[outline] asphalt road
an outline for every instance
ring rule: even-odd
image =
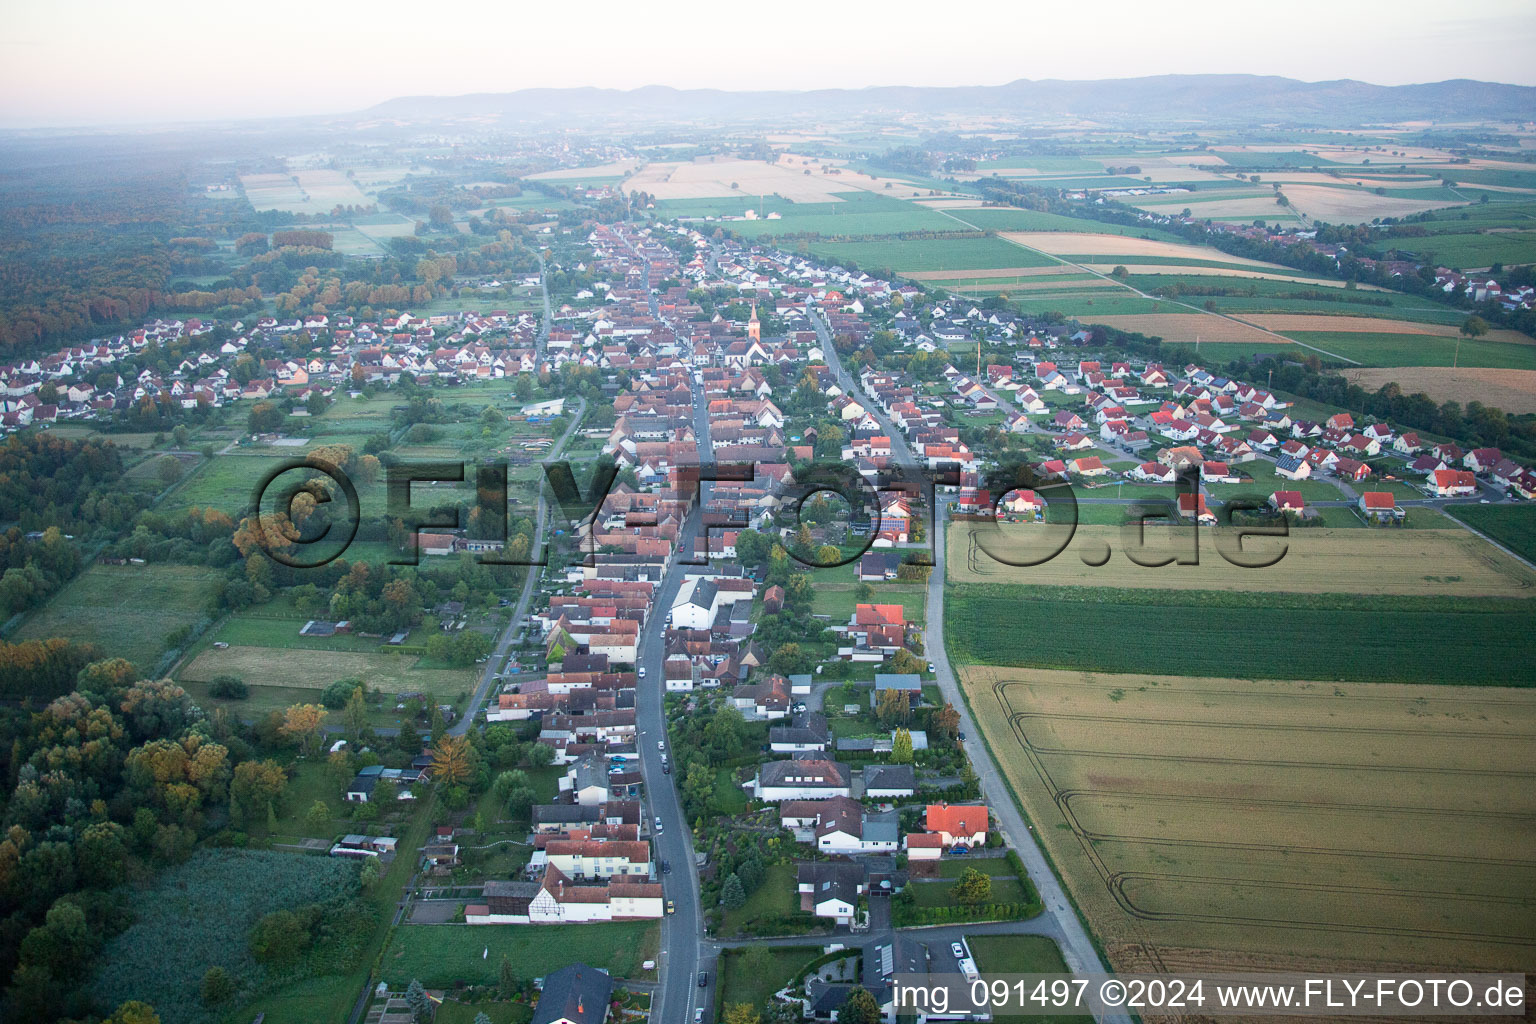
[[[982,794],[1010,846],[1017,850],[1040,895],[1045,909],[1041,916],[1030,922],[1003,926],[999,931],[1048,935],[1057,941],[1069,969],[1076,974],[1109,973],[1055,875],[1013,801],[1012,795],[986,748],[978,740],[979,735],[947,658],[943,634],[945,561],[944,528],[947,521],[942,502],[935,500],[932,531],[934,568],[929,580],[924,647],[928,659],[934,663],[936,679],[946,700],[954,706],[960,715],[961,729],[972,741],[966,747],[980,784]],[[850,395],[864,396],[836,358],[829,332],[817,314],[812,317],[828,363]],[[892,437],[893,451],[909,465],[916,464],[900,433],[870,401],[870,411]],[[947,934],[988,933],[988,926],[963,926],[930,930],[939,941],[955,941]],[[1109,1024],[1129,1024],[1129,1018],[1123,1014],[1104,1017]]]
[[[666,742],[663,666],[667,615],[681,586],[702,519],[701,506],[710,486],[702,483],[701,502],[690,510],[661,586],[657,589],[638,647],[638,668],[646,673],[638,682],[636,699],[637,743],[645,785],[646,826],[653,829],[658,818],[662,829],[652,835],[653,858],[670,863],[671,871],[659,875],[666,899],[674,905],[675,912],[662,918],[657,987],[652,992],[651,1019],[661,1022],[691,1023],[696,1009],[713,1007],[713,987],[716,982],[715,953],[704,948],[702,912],[691,831],[678,794],[679,777],[663,772],[661,744]],[[695,431],[700,453],[709,452],[707,410],[701,386],[691,383]],[[709,972],[709,986],[700,989],[696,979],[701,967]],[[651,298],[652,313],[660,319],[654,294]]]

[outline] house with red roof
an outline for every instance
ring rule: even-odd
[[[1478,487],[1474,474],[1468,471],[1448,469],[1439,469],[1431,472],[1427,485],[1432,494],[1443,497],[1465,496],[1477,494]]]
[[[1358,503],[1361,513],[1369,520],[1380,522],[1402,520],[1405,515],[1405,510],[1396,506],[1394,496],[1389,492],[1380,492],[1366,491],[1361,494]]]
[[[989,822],[988,809],[985,805],[954,805],[945,803],[927,805],[925,824],[927,832],[938,836],[943,849],[951,849],[956,846],[976,847],[985,845]]]
[[[1269,503],[1277,512],[1301,515],[1306,508],[1300,491],[1276,491],[1270,496]]]
[[[1178,499],[1178,506],[1181,517],[1194,520],[1198,525],[1216,525],[1217,519],[1207,506],[1205,495],[1201,494],[1179,494]]]

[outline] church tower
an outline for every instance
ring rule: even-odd
[[[760,341],[761,325],[757,313],[755,300],[752,304],[752,310],[750,318],[747,324],[747,331],[749,338],[753,341]]]

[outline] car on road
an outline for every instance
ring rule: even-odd
[[[707,971],[700,971],[698,977],[698,984],[701,989],[707,987],[708,981],[708,975]]]
[[[965,955],[965,950],[961,943],[955,941],[951,946],[952,952],[957,959],[964,959]]]
[[[663,823],[661,817],[656,817],[654,821],[654,833],[660,835],[663,831]]]
[[[927,665],[927,670],[931,673],[936,672],[936,664],[930,661]]]
[[[674,901],[668,900],[666,903],[666,913],[669,915],[675,914],[676,910]]]
[[[669,762],[663,761],[662,769],[664,774],[671,774],[671,766]]]
[[[638,678],[646,678],[647,671],[645,667],[641,666],[638,670]]]
[[[665,741],[663,740],[658,740],[657,746],[659,751],[665,752],[666,748]]]
[[[961,742],[965,742],[966,738],[964,731],[957,733],[958,739]]]
[[[697,1008],[693,1018],[694,1024],[703,1024],[704,1016],[704,1012],[703,1008]]]
[[[660,861],[660,869],[663,874],[670,872],[670,862],[664,859]]]

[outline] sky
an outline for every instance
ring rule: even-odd
[[[803,89],[834,87],[996,85],[1022,78],[1101,79],[1161,74],[1252,73],[1315,80],[1350,78],[1386,85],[1462,78],[1536,86],[1536,4],[1529,0],[1287,0],[1272,5],[1226,0],[1100,0],[1086,7],[1057,0],[976,0],[952,6],[959,19],[945,20],[946,6],[900,0],[866,3],[782,0],[754,5],[716,0],[536,2],[532,0],[369,0],[267,0],[239,3],[181,0],[3,0],[0,4],[0,126],[103,125],[338,113],[357,110],[400,95],[451,95],[554,86]]]

